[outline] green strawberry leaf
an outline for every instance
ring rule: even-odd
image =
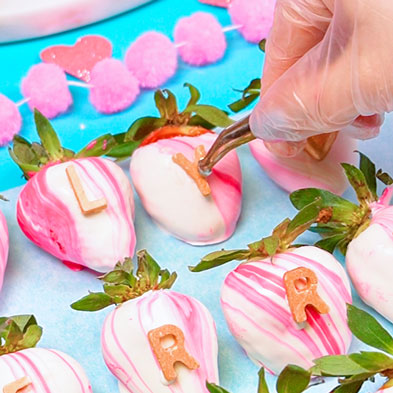
[[[330,376],[343,377],[366,373],[369,371],[363,368],[357,363],[350,359],[349,355],[333,355],[331,356],[325,356],[314,360],[314,365],[311,370],[313,375],[322,376]]]
[[[380,168],[377,172],[376,177],[383,183],[388,186],[393,184],[393,178],[387,173],[386,173],[381,169]]]
[[[269,391],[265,377],[265,370],[263,367],[259,370],[258,374],[259,380],[258,384],[258,388],[257,393],[269,393]]]
[[[188,87],[189,89],[190,94],[190,98],[187,104],[186,109],[190,106],[197,104],[199,101],[201,96],[199,91],[196,87],[189,83],[184,83],[183,87]]]
[[[244,109],[249,106],[253,102],[258,99],[260,95],[261,85],[261,80],[258,78],[252,80],[247,87],[243,90],[239,90],[242,94],[242,98],[229,105],[229,107],[232,111],[236,113]]]
[[[158,264],[146,250],[142,250],[137,253],[138,264],[136,272],[134,276],[134,266],[131,258],[125,258],[123,262],[117,263],[114,270],[98,278],[103,281],[104,293],[91,293],[71,305],[74,310],[83,311],[97,311],[111,305],[117,305],[140,296],[151,290],[170,289],[173,285],[177,277],[177,273],[171,273],[167,270],[162,270]]]
[[[35,347],[42,335],[42,328],[38,326],[35,318],[31,315],[18,315],[20,316],[6,317],[0,317],[0,355],[16,352],[25,349]]]
[[[147,117],[143,117],[133,122],[125,134],[124,138],[124,142],[138,141],[142,141],[146,137],[152,132],[162,127],[167,124],[167,118]]]
[[[383,371],[387,369],[393,369],[393,358],[390,357],[380,352],[372,352],[360,351],[362,352],[349,355],[349,358],[358,364],[363,368],[375,374]]]
[[[157,109],[159,110],[160,116],[162,118],[170,121],[175,120],[179,112],[178,109],[176,97],[174,95],[171,91],[167,89],[157,90],[154,95],[154,99],[156,104]]]
[[[117,144],[115,138],[110,134],[106,134],[97,138],[91,142],[85,147],[76,154],[75,158],[98,157],[103,155],[107,155],[112,149]]]
[[[367,204],[376,200],[367,183],[365,176],[361,170],[350,164],[342,163],[341,166],[343,167],[347,177],[351,185],[355,191],[358,199],[361,205],[369,205]]]
[[[58,161],[62,159],[64,155],[63,150],[57,135],[51,124],[47,118],[40,112],[36,109],[34,109],[34,118],[38,135],[39,135],[42,145],[45,149],[51,161]]]
[[[79,311],[87,311],[92,312],[101,310],[113,304],[114,304],[113,298],[109,295],[105,293],[93,293],[93,292],[78,301],[73,303],[71,306],[72,309]]]
[[[258,46],[261,51],[265,53],[266,43],[266,39],[262,39],[259,43]]]
[[[366,312],[352,305],[347,304],[348,325],[354,335],[363,342],[368,345],[393,355],[393,338],[383,326],[372,316]]]
[[[200,272],[214,268],[235,260],[242,261],[247,260],[250,255],[250,250],[233,250],[225,251],[227,250],[223,250],[210,253],[201,259],[201,261],[195,266],[189,266],[189,270],[192,272]]]
[[[360,156],[360,159],[359,168],[364,175],[368,187],[371,192],[372,193],[375,200],[378,198],[377,193],[376,170],[375,164],[370,160],[367,156],[360,152],[358,152]]]
[[[358,393],[360,390],[362,386],[365,381],[356,381],[349,384],[347,384],[341,385],[335,388],[331,393]]]
[[[209,392],[212,393],[230,393],[227,390],[213,383],[206,382],[206,386]]]
[[[196,114],[211,124],[217,127],[227,127],[233,124],[235,122],[229,118],[227,114],[223,111],[213,106],[209,105],[193,104],[195,105],[189,105],[184,112],[187,113],[194,113]]]
[[[346,236],[345,234],[335,234],[337,235],[330,236],[323,239],[315,243],[315,246],[325,250],[331,253],[339,246],[340,242],[342,242],[345,240]]]
[[[310,372],[298,366],[292,365],[288,365],[280,374],[277,381],[276,388],[278,393],[299,393],[303,392],[307,389],[310,382],[311,376]]]
[[[328,191],[314,188],[308,188],[304,189],[298,190],[290,194],[290,199],[292,203],[298,210],[302,209],[320,197],[321,203],[321,208],[332,207],[332,214],[331,221],[338,221],[341,223],[352,224],[353,220],[353,215],[358,211],[359,207],[353,203]]]

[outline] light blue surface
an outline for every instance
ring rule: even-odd
[[[24,237],[15,220],[15,206],[20,188],[4,192],[10,201],[0,205],[8,221],[10,233],[10,256],[3,290],[0,296],[0,316],[22,313],[34,313],[44,328],[44,336],[39,346],[55,348],[66,352],[77,359],[85,368],[90,379],[95,393],[117,393],[117,382],[103,363],[100,346],[100,334],[102,323],[109,310],[93,313],[79,313],[70,309],[69,305],[91,290],[100,290],[101,284],[90,271],[72,272],[55,259],[37,248]],[[206,253],[221,248],[238,248],[269,234],[272,228],[284,218],[295,214],[284,191],[279,189],[262,171],[245,146],[238,151],[243,169],[244,187],[243,210],[235,235],[222,245],[205,247],[192,247],[176,240],[159,230],[146,214],[136,197],[136,229],[138,237],[137,249],[147,248],[161,265],[178,272],[179,277],[174,289],[196,297],[209,307],[217,323],[220,350],[219,357],[221,384],[234,393],[251,393],[256,391],[257,377],[257,367],[251,363],[231,336],[226,326],[219,303],[219,291],[225,275],[235,267],[236,263],[206,273],[193,274],[188,271],[187,265],[195,264]],[[16,100],[20,97],[18,91],[18,81],[30,64],[38,59],[38,51],[48,45],[59,43],[72,43],[82,34],[100,33],[113,39],[116,57],[123,54],[129,42],[141,32],[153,27],[169,34],[177,18],[198,9],[205,9],[216,13],[224,24],[230,23],[225,11],[202,6],[195,1],[159,0],[154,4],[109,21],[76,31],[46,39],[0,47],[0,69],[3,74],[2,91]],[[224,106],[238,96],[230,88],[244,86],[249,80],[259,74],[262,57],[255,47],[247,44],[234,33],[229,34],[229,48],[226,58],[217,65],[201,69],[197,69],[182,65],[177,75],[168,86],[182,96],[184,103],[185,95],[181,86],[186,81],[196,84],[202,90],[204,102]],[[75,105],[70,113],[54,121],[54,125],[61,135],[65,146],[78,148],[100,133],[123,131],[136,116],[151,114],[153,109],[151,93],[144,93],[133,108],[122,114],[108,117],[98,116],[86,101],[86,92],[74,89]],[[391,119],[386,122],[381,138],[360,144],[360,149],[373,158],[377,165],[393,173],[393,163],[391,159],[391,134],[393,123]],[[19,170],[12,165],[4,149],[0,153],[0,188],[5,189],[21,183]],[[31,123],[31,115],[25,107],[24,112],[25,124],[22,134],[29,139],[36,136]],[[329,391],[329,384],[311,388],[311,392],[324,393]],[[382,318],[378,317],[392,333],[393,327]],[[351,350],[360,349],[356,339]],[[301,240],[312,241],[312,235],[307,235]],[[81,132],[78,126],[83,123],[87,128]],[[365,307],[355,296],[355,304]],[[270,385],[274,385],[274,378],[268,377]],[[125,162],[122,167],[127,171],[129,162]]]

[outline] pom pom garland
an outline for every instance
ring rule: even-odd
[[[52,118],[68,110],[73,101],[69,88],[70,85],[90,88],[90,101],[99,112],[109,114],[124,110],[132,104],[140,93],[140,88],[156,88],[163,84],[175,74],[177,67],[177,51],[184,62],[197,66],[214,63],[224,56],[227,45],[224,33],[231,30],[238,29],[245,39],[251,42],[257,42],[266,37],[272,25],[274,8],[276,0],[231,0],[229,11],[234,26],[222,28],[217,19],[211,14],[199,12],[179,20],[174,31],[175,44],[163,34],[152,31],[141,35],[128,49],[125,58],[125,64],[118,60],[106,58],[96,63],[91,72],[91,80],[89,85],[81,82],[67,81],[64,71],[56,63],[56,58],[49,63],[43,63],[32,66],[20,86],[25,99],[16,104],[0,93],[0,146],[7,144],[20,130],[23,121],[17,107],[27,102],[32,111],[35,107],[48,118]]]
[[[135,77],[120,60],[110,59],[104,59],[97,63],[91,71],[91,82],[90,101],[99,112],[108,114],[122,111],[131,105],[139,94],[140,90],[138,81]]]
[[[185,62],[194,65],[199,66],[213,63],[219,60],[224,56],[227,45],[224,33],[221,26],[216,18],[211,14],[203,12],[197,12],[189,17],[181,18],[176,25],[174,32],[175,41],[179,46],[178,50],[181,57]]]
[[[178,63],[177,58],[177,51],[175,46],[168,37],[161,33],[151,31],[140,36],[129,48],[126,53],[125,60],[126,67],[138,78],[141,87],[146,88],[156,88],[162,85],[174,75],[176,71]]]
[[[16,104],[10,100],[4,95],[0,94],[0,146],[3,146],[9,143],[18,132],[20,131],[22,123],[22,119]]]
[[[73,101],[69,89],[64,71],[58,66],[54,64],[49,64],[41,63],[31,67],[26,77],[22,80],[21,89],[25,98],[29,98],[28,105],[33,111],[35,107],[48,118],[53,118],[64,112],[69,108]]]
[[[239,31],[248,42],[257,43],[267,36],[273,23],[274,10],[276,1],[274,0],[232,0],[228,8],[228,11],[231,17],[232,23],[236,25],[240,25]]]

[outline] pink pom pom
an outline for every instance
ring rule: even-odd
[[[12,140],[13,136],[17,134],[21,130],[22,120],[20,113],[16,104],[10,100],[4,95],[0,94],[0,147],[5,145]]]
[[[233,25],[243,25],[239,30],[246,40],[253,43],[257,43],[267,37],[273,23],[274,10],[276,2],[275,0],[232,0],[229,7],[229,12]]]
[[[174,35],[176,44],[185,44],[178,48],[179,53],[183,60],[190,64],[198,66],[216,62],[224,56],[226,48],[226,41],[224,33],[221,26],[216,18],[212,14],[201,12],[197,12],[189,17],[181,18],[178,22],[175,28]]]
[[[163,34],[154,31],[150,31],[140,36],[129,48],[126,53],[125,62],[127,67],[136,77],[139,81],[141,86],[147,88],[156,88],[164,83],[175,74],[177,67],[177,51],[174,45],[168,37]]]
[[[118,112],[124,110],[134,102],[140,91],[139,87],[139,83],[135,76],[131,73],[121,61],[113,59],[104,59],[95,65],[91,72],[91,82],[90,100],[93,106],[100,112],[108,114]]]
[[[25,97],[30,99],[29,100],[28,104],[31,109],[37,108],[45,116],[49,118],[53,118],[67,110],[72,103],[72,97],[69,89],[64,71],[58,66],[54,64],[46,64],[42,63],[32,66],[27,75],[23,80],[21,86],[22,92]]]

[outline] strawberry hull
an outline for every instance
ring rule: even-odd
[[[0,210],[0,290],[1,290],[3,283],[4,276],[7,263],[9,247],[9,238],[7,225],[6,220],[4,216]]]
[[[227,155],[215,166],[211,175],[207,178],[211,191],[211,196],[203,196],[194,181],[180,166],[173,162],[172,156],[180,152],[190,161],[194,161],[194,151],[197,146],[202,145],[208,150],[218,136],[213,133],[206,133],[199,136],[192,137],[182,136],[159,140],[155,142],[141,147],[134,152],[131,160],[130,171],[133,183],[145,209],[161,228],[167,231],[177,238],[194,245],[212,244],[221,242],[229,238],[233,234],[241,211],[242,197],[242,178],[239,160],[235,152],[231,152]]]
[[[306,368],[312,367],[314,359],[327,355],[346,354],[351,341],[351,333],[347,325],[346,304],[351,302],[351,297],[349,281],[344,269],[332,255],[315,247],[306,246],[278,254],[272,258],[241,264],[225,278],[221,294],[221,302],[225,317],[232,333],[251,359],[258,365],[266,367],[270,372],[277,374],[288,364],[294,364]],[[307,320],[304,329],[300,329],[293,318],[287,301],[283,278],[285,272],[300,267],[310,268],[318,277],[318,293],[330,309],[329,313],[321,315],[308,306],[307,310]]]
[[[31,381],[30,390],[33,393],[43,392],[48,393],[91,393],[92,389],[85,373],[81,366],[73,359],[69,356],[59,351],[39,348],[32,348],[17,352],[0,356],[0,392],[7,385],[24,377],[28,377]]]
[[[217,353],[218,349],[215,324],[208,310],[200,302],[193,298],[173,291],[165,290],[149,291],[140,297],[126,302],[116,308],[106,319],[102,333],[102,347],[104,359],[111,372],[118,378],[121,392],[144,393],[207,393],[206,381],[218,383]],[[176,381],[169,385],[164,379],[160,366],[155,357],[148,340],[148,331],[168,324],[175,325],[183,331],[185,338],[185,349],[201,366],[195,370],[191,370],[180,364],[176,368],[178,375]]]
[[[31,178],[23,189],[19,197],[17,205],[17,220],[22,230],[29,239],[38,246],[63,261],[70,262],[84,266],[100,272],[105,272],[112,269],[119,260],[134,254],[136,240],[133,221],[134,205],[131,185],[120,167],[111,161],[100,158],[83,158],[55,165],[47,166]],[[107,202],[107,208],[98,213],[86,216],[82,213],[66,173],[66,169],[70,164],[74,166],[87,197],[90,201],[105,198]]]

